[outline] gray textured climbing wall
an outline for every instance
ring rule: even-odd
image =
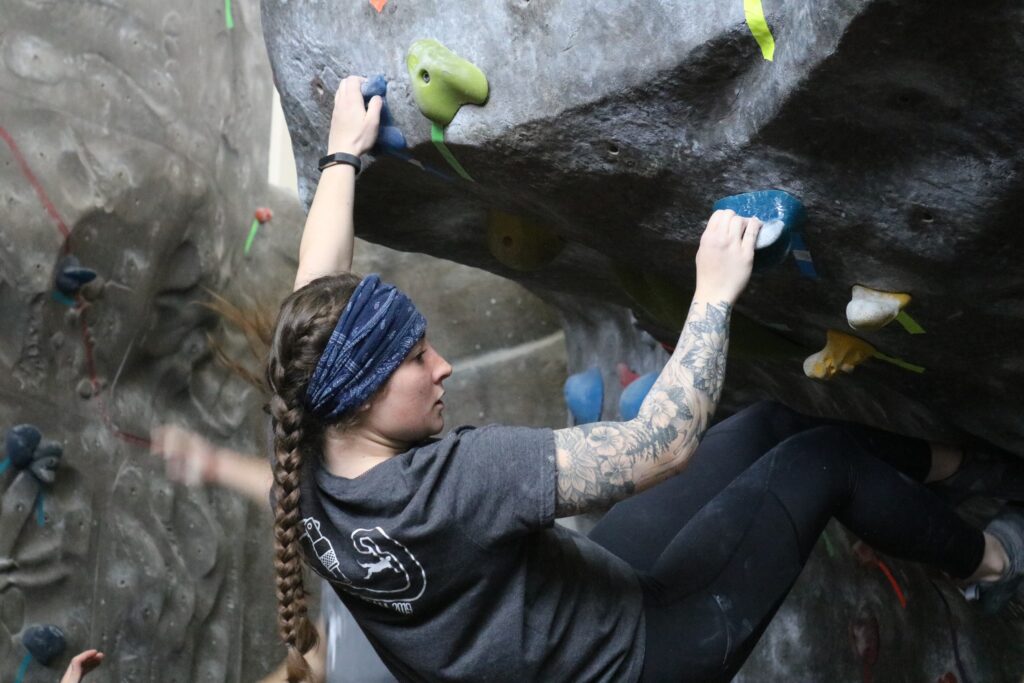
[[[599,365],[605,381],[605,417],[614,417],[618,392],[615,365],[625,361],[638,371],[656,369],[665,358],[633,321],[666,342],[678,332],[671,309],[689,298],[698,235],[716,198],[755,189],[781,188],[801,197],[807,209],[806,242],[819,278],[804,277],[793,260],[755,278],[739,309],[724,408],[772,396],[804,411],[862,421],[913,435],[949,439],[983,438],[1024,455],[1024,423],[1020,415],[1024,367],[1018,341],[1024,331],[1024,276],[1017,262],[1024,240],[1015,220],[1022,207],[1020,131],[1024,122],[1024,86],[1018,76],[1024,19],[1017,3],[918,3],[900,0],[763,3],[775,44],[774,61],[766,61],[745,17],[743,1],[571,2],[532,0],[455,5],[435,0],[364,2],[310,4],[266,0],[262,6],[267,44],[298,159],[303,199],[309,201],[335,83],[349,73],[387,76],[390,107],[412,159],[383,155],[362,175],[357,221],[365,238],[403,250],[438,255],[514,278],[564,310],[571,372]],[[1017,681],[1023,673],[1020,619],[985,620],[972,613],[946,581],[933,584],[919,569],[888,560],[858,562],[853,539],[834,528],[744,672],[744,680]],[[886,356],[926,368],[922,374],[876,358],[830,382],[809,380],[801,361],[824,345],[826,329],[847,330],[844,312],[854,284],[912,294],[909,311],[928,333],[912,336],[896,325],[860,335]],[[404,56],[410,44],[433,38],[482,69],[491,85],[487,105],[463,107],[443,133],[444,151],[416,103]]]
[[[189,489],[168,481],[145,445],[151,421],[178,420],[229,446],[254,452],[262,446],[264,416],[259,393],[215,363],[206,336],[218,328],[214,314],[195,303],[209,299],[206,289],[274,305],[290,288],[303,214],[297,199],[265,182],[272,85],[255,1],[200,3],[177,0],[144,6],[92,1],[71,4],[41,0],[5,0],[0,11],[0,316],[0,434],[26,422],[40,428],[42,442],[0,453],[0,680],[55,681],[72,654],[93,646],[106,652],[107,659],[88,681],[253,681],[280,660],[269,548],[269,514],[225,491]],[[459,265],[402,255],[362,243],[356,267],[382,272],[415,293],[432,320],[448,324],[432,332],[438,346],[464,372],[451,386],[451,423],[505,420],[536,424],[563,424],[559,390],[565,370],[564,344],[556,315],[519,286]],[[46,666],[44,646],[30,659],[25,645],[47,624],[61,628],[67,647]],[[58,272],[73,280],[85,271],[69,268],[69,255],[99,276],[75,293],[54,291]],[[247,256],[244,247],[255,207],[271,206],[275,216],[258,230]],[[224,342],[239,357],[245,352],[236,335]],[[512,386],[528,400],[509,401]]]

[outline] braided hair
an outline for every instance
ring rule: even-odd
[[[304,396],[311,377],[348,300],[362,279],[357,275],[345,273],[318,278],[292,293],[282,304],[275,327],[267,362],[266,377],[271,394],[270,407],[274,432],[273,486],[276,589],[279,613],[278,618],[280,634],[287,648],[287,679],[289,683],[298,683],[309,679],[311,672],[304,655],[317,645],[317,633],[307,614],[307,594],[304,588],[301,541],[302,528],[299,507],[299,483],[304,457],[320,457],[326,425],[304,409]]]

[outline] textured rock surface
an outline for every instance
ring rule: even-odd
[[[265,1],[265,34],[301,169],[313,169],[330,113],[330,91],[348,73],[385,73],[391,81],[389,105],[420,161],[451,173],[429,141],[429,125],[411,100],[404,62],[405,49],[417,38],[432,37],[484,69],[492,90],[486,107],[463,107],[447,131],[448,146],[478,183],[448,182],[387,157],[361,177],[359,223],[362,236],[405,250],[427,252],[515,277],[533,287],[627,305],[629,300],[613,274],[616,265],[660,273],[689,295],[696,238],[715,198],[756,188],[778,187],[799,196],[809,209],[808,240],[821,280],[800,279],[792,263],[756,279],[742,304],[761,323],[779,326],[810,353],[822,347],[826,327],[845,328],[844,309],[854,283],[913,294],[910,311],[929,333],[913,339],[894,326],[868,336],[883,352],[929,367],[923,377],[877,362],[824,389],[802,378],[798,359],[753,371],[733,367],[732,384],[748,384],[803,407],[941,436],[968,431],[1024,453],[1024,428],[1016,403],[1024,367],[1014,349],[1024,324],[1024,280],[1014,262],[1024,239],[1013,223],[1020,206],[1020,156],[1013,135],[1021,128],[1024,92],[1015,67],[1022,38],[1019,8],[1012,3],[989,3],[984,12],[951,3],[924,6],[907,2],[770,3],[766,9],[778,44],[774,62],[764,61],[744,22],[742,3],[663,2],[621,3],[507,2],[469,8],[438,2],[391,2],[379,16],[368,3],[308,4]],[[525,275],[502,268],[487,251],[484,227],[488,208],[529,215],[570,241],[550,266]],[[315,177],[305,170],[299,180],[307,200]],[[896,408],[906,400],[922,404],[908,412]]]
[[[105,651],[107,660],[88,680],[185,682],[253,681],[280,660],[270,556],[269,514],[225,491],[192,490],[169,482],[144,443],[151,421],[177,419],[229,446],[255,451],[262,447],[264,417],[258,392],[216,364],[207,341],[218,321],[200,303],[211,289],[235,300],[279,301],[290,285],[303,214],[295,198],[266,184],[271,85],[255,1],[235,0],[229,30],[222,5],[178,0],[157,4],[6,0],[0,9],[0,317],[0,434],[16,424],[32,423],[64,449],[53,485],[41,487],[29,472],[7,465],[0,474],[0,671],[11,677],[26,654],[20,635],[34,624],[56,624],[67,635],[68,649],[47,668],[35,662],[27,669],[26,683],[56,680],[70,656],[91,646]],[[566,361],[556,315],[519,287],[456,264],[416,259],[361,244],[359,268],[379,270],[417,294],[431,318],[453,322],[433,335],[439,347],[472,378],[452,388],[452,422],[513,421],[534,424],[563,423],[559,389]],[[78,305],[52,298],[54,270],[68,252],[100,276],[81,290]],[[260,229],[248,258],[242,248],[257,206],[272,206],[275,218]],[[518,381],[533,392],[528,406],[504,400]],[[529,383],[521,377],[531,354],[547,369]],[[227,345],[241,355],[239,340],[229,335]]]
[[[367,2],[310,4],[264,0],[265,35],[299,164],[302,196],[308,202],[335,84],[348,73],[387,75],[390,109],[424,171],[394,158],[382,158],[361,176],[357,221],[362,237],[403,250],[434,254],[515,278],[564,310],[570,373],[600,364],[608,387],[615,387],[615,363],[626,360],[638,372],[656,368],[665,357],[632,327],[626,308],[641,309],[623,285],[622,269],[662,278],[684,303],[692,290],[693,254],[710,206],[718,197],[761,188],[781,188],[801,198],[808,209],[807,241],[821,279],[801,279],[792,261],[755,279],[739,308],[760,326],[735,331],[725,408],[770,395],[808,412],[852,419],[919,436],[951,439],[984,438],[1024,455],[1024,424],[1020,416],[1024,364],[1017,343],[1024,329],[1024,276],[1016,263],[1024,240],[1015,223],[1023,202],[1018,132],[1024,122],[1024,90],[1017,67],[1024,34],[1020,7],[1007,1],[975,6],[874,0],[765,3],[776,43],[775,62],[765,62],[744,21],[743,2],[507,2],[457,6],[437,0],[390,1],[379,15]],[[906,611],[894,603],[889,586],[854,563],[845,537],[833,534],[834,556],[818,554],[742,676],[753,680],[841,680],[860,680],[863,670],[847,630],[878,622],[880,654],[873,673],[876,681],[932,681],[949,672],[975,680],[1018,680],[1020,623],[980,619],[943,583],[955,620],[919,569],[892,563],[909,596]],[[801,360],[823,346],[826,328],[846,329],[845,310],[854,283],[914,295],[908,310],[929,334],[912,337],[893,325],[863,336],[884,353],[928,368],[920,375],[874,360],[829,384],[804,378]],[[407,47],[420,38],[434,38],[487,73],[491,94],[485,107],[463,107],[446,131],[447,146],[476,182],[460,181],[431,143],[429,125],[412,100],[404,60]],[[566,247],[547,266],[526,273],[505,268],[488,250],[487,217],[493,209],[526,217],[566,239]],[[956,622],[964,673],[954,663],[950,624]],[[765,330],[782,333],[796,348],[764,343]],[[606,417],[615,417],[615,388],[605,396]]]

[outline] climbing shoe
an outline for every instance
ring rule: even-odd
[[[981,610],[987,614],[995,614],[1014,598],[1024,579],[1024,507],[1012,506],[1007,508],[989,523],[985,531],[1000,541],[1009,560],[1001,578],[994,582],[980,582],[975,584],[977,599]]]
[[[945,479],[930,484],[934,491],[950,503],[955,505],[973,496],[985,496],[1012,502],[1024,503],[1024,458],[993,449],[965,447],[962,464],[955,473]]]

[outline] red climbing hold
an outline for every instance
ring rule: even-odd
[[[936,683],[959,683],[956,675],[951,672],[947,672],[941,676],[937,679]]]
[[[626,364],[621,362],[617,364],[617,371],[621,387],[625,388],[640,376],[631,370]]]
[[[273,217],[273,213],[271,209],[266,207],[260,207],[255,210],[254,217],[260,224],[264,224],[270,221]]]

